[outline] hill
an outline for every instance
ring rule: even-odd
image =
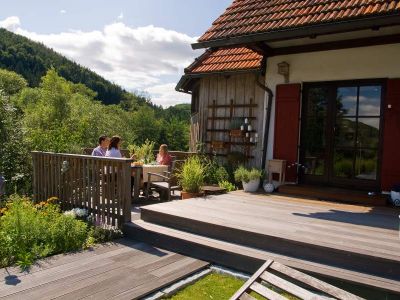
[[[151,104],[146,98],[139,95],[135,95],[127,92],[119,86],[105,79],[94,72],[70,60],[42,44],[31,40],[22,36],[0,28],[0,68],[11,70],[23,76],[28,82],[29,86],[36,87],[39,85],[41,79],[51,67],[55,68],[59,75],[74,83],[82,83],[97,93],[97,99],[102,101],[105,104],[117,104],[124,100],[132,102],[132,100],[140,104]]]

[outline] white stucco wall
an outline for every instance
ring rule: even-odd
[[[268,148],[267,153],[267,159],[272,159],[273,155],[273,150],[275,115],[275,107],[276,85],[285,83],[282,75],[277,74],[277,64],[284,61],[290,64],[290,74],[289,83],[296,83],[326,81],[385,78],[400,78],[400,44],[385,45],[357,48],[306,53],[271,57],[267,59],[266,76],[266,84],[274,93],[274,99],[272,109]]]

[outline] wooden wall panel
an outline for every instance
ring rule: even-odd
[[[398,153],[400,142],[400,79],[390,79],[387,83],[386,96],[384,108],[383,146],[382,155],[381,182],[381,189],[384,191],[389,191],[396,184],[400,184],[400,157]]]
[[[264,90],[256,85],[257,75],[252,72],[247,74],[237,74],[228,76],[224,75],[213,75],[207,76],[201,79],[199,96],[200,104],[200,110],[202,122],[200,128],[203,137],[203,142],[220,141],[228,142],[225,149],[218,150],[217,153],[225,155],[231,151],[244,151],[243,145],[233,145],[229,146],[230,137],[228,131],[207,132],[207,129],[229,130],[231,121],[227,119],[211,120],[207,119],[212,116],[213,110],[209,108],[213,103],[213,99],[217,105],[226,105],[227,107],[214,109],[215,117],[222,117],[226,118],[230,117],[230,106],[231,100],[236,104],[250,104],[251,98],[254,103],[258,105],[256,108],[252,108],[252,115],[257,118],[251,122],[253,129],[257,131],[259,135],[258,145],[250,147],[250,152],[255,158],[247,162],[251,166],[260,167],[262,158],[262,146],[264,107]],[[249,116],[250,108],[246,107],[235,107],[232,112],[233,116],[242,118]],[[212,152],[211,144],[209,142],[206,146],[206,152]]]

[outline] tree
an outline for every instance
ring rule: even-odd
[[[27,81],[20,75],[14,72],[2,69],[0,69],[0,90],[3,91],[3,95],[9,96],[14,95],[21,91],[21,90],[27,86]]]

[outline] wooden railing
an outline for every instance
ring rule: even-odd
[[[33,179],[34,199],[37,201],[45,200],[51,197],[57,197],[62,208],[65,210],[77,207],[88,209],[89,214],[94,218],[95,222],[102,223],[114,226],[120,226],[131,219],[131,159],[121,159],[97,157],[82,155],[50,153],[40,152],[32,152],[33,164]]]

